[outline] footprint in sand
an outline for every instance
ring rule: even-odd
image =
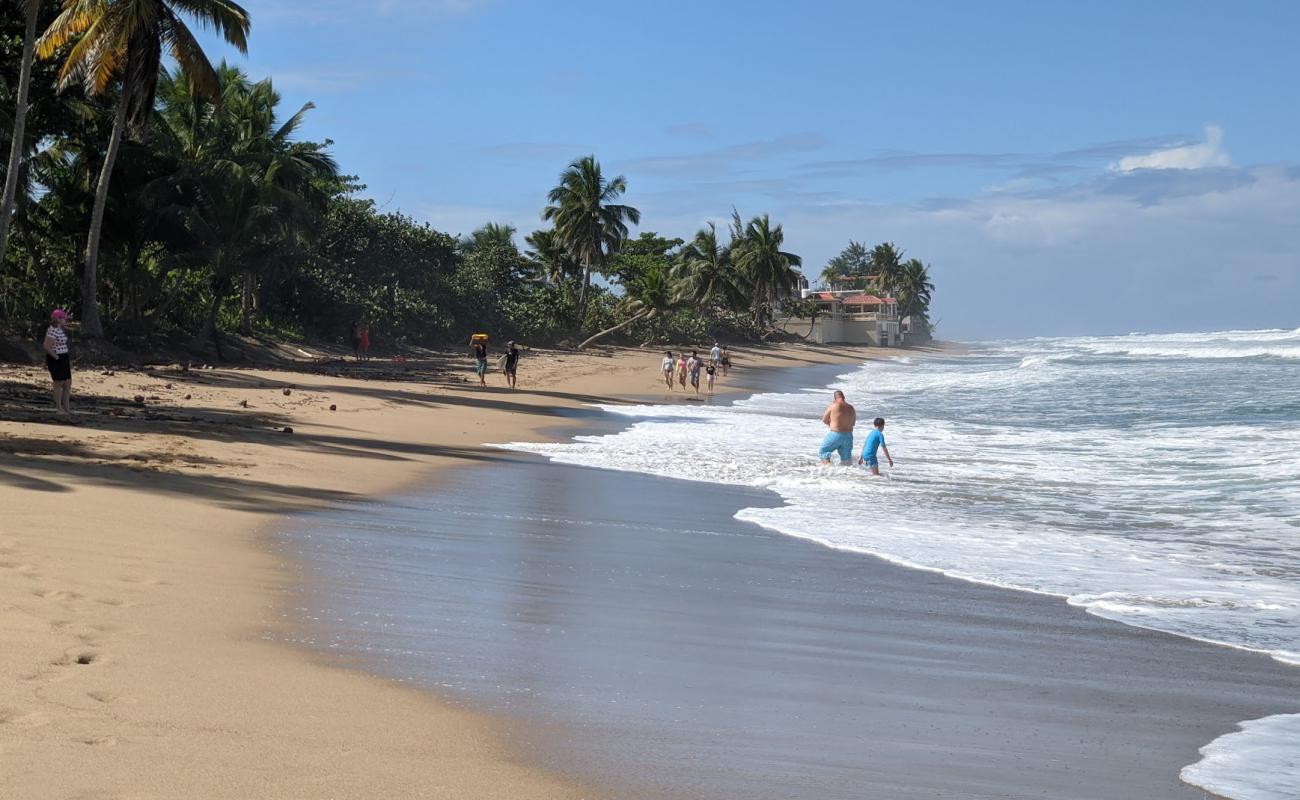
[[[115,737],[107,736],[101,737],[92,737],[78,738],[76,741],[89,746],[112,746],[116,745],[118,740]]]
[[[66,590],[38,589],[33,591],[34,595],[41,598],[60,601],[77,600],[81,599],[85,596],[77,592]]]
[[[34,579],[38,577],[37,568],[33,564],[8,561],[0,561],[0,569],[11,570],[23,575],[23,576]]]
[[[48,715],[43,712],[37,711],[26,712],[11,708],[0,708],[0,726],[10,726],[24,728],[36,727],[48,724],[49,720]]]
[[[112,692],[99,690],[88,692],[87,697],[99,703],[107,705],[116,703],[119,704],[134,704],[137,702],[134,697],[118,695]]]

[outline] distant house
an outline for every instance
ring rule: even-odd
[[[891,347],[901,345],[904,339],[896,298],[878,296],[864,292],[861,285],[869,285],[873,278],[854,278],[850,276],[840,276],[844,281],[832,281],[830,289],[816,292],[804,291],[804,299],[815,300],[818,312],[813,318],[788,316],[777,320],[778,325],[788,332],[798,334],[821,344],[842,343]],[[836,288],[846,284],[858,284],[845,288]]]

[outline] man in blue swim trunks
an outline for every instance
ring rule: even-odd
[[[879,466],[877,451],[882,449],[891,468],[894,464],[885,443],[883,432],[885,425],[885,419],[878,416],[873,423],[875,428],[869,435],[864,446],[863,451],[858,463],[867,465],[873,475],[879,475]]]
[[[830,429],[823,441],[819,453],[822,463],[829,464],[832,453],[838,452],[841,466],[852,466],[853,431],[856,421],[856,411],[852,405],[847,403],[843,392],[838,390],[834,392],[834,399],[823,415],[822,422]]]

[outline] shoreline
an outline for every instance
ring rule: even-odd
[[[413,494],[387,506],[380,526],[347,511],[323,515],[305,542],[328,590],[306,601],[322,618],[323,645],[353,654],[373,671],[522,720],[527,744],[543,764],[617,788],[617,797],[875,798],[930,797],[1189,798],[1207,796],[1178,778],[1202,746],[1254,715],[1289,710],[1300,675],[1270,659],[1097,617],[1050,596],[1020,593],[907,568],[864,553],[849,554],[735,520],[736,508],[775,501],[761,490],[558,464],[529,455],[498,465],[526,513],[476,503],[474,475],[461,473],[440,489]],[[781,764],[781,784],[755,779],[769,763]],[[412,594],[395,594],[387,577],[398,569]],[[575,492],[592,498],[580,512],[571,510]],[[358,535],[367,541],[363,557],[354,548]]]
[[[267,546],[267,526],[283,514],[337,506],[351,499],[397,494],[460,462],[488,459],[484,441],[537,436],[589,401],[618,401],[656,391],[656,352],[623,349],[615,354],[530,354],[521,364],[521,389],[479,389],[460,380],[472,372],[463,358],[449,358],[434,383],[349,380],[321,374],[250,370],[149,370],[76,376],[74,403],[90,401],[98,411],[75,428],[31,420],[0,422],[0,471],[6,508],[17,509],[0,530],[0,569],[12,576],[0,591],[8,643],[0,665],[18,680],[0,693],[0,785],[15,798],[99,792],[107,796],[297,797],[310,787],[327,785],[336,796],[396,795],[417,790],[447,797],[580,797],[590,788],[518,761],[497,718],[461,710],[427,694],[263,638],[284,625],[281,606],[296,571]],[[736,351],[741,376],[756,368],[851,362],[915,351],[788,346]],[[35,367],[0,372],[6,385],[42,379]],[[180,760],[193,768],[165,775],[158,765]]]
[[[654,709],[692,709],[699,697],[658,696],[637,707],[636,697],[615,691],[616,706],[653,733],[632,746],[611,744],[618,732],[591,724],[616,707],[601,705],[601,660],[618,660],[625,670],[645,661],[647,674],[672,668],[651,650],[622,653],[597,641],[582,645],[581,625],[605,616],[599,636],[618,636],[624,628],[663,647],[679,626],[696,627],[692,617],[714,617],[714,603],[695,598],[663,611],[664,598],[645,595],[645,583],[670,574],[675,591],[755,584],[751,573],[737,581],[720,580],[713,570],[741,561],[752,565],[815,562],[804,574],[823,580],[829,571],[855,582],[856,592],[831,591],[837,597],[877,597],[861,605],[873,614],[812,614],[801,631],[830,626],[834,634],[823,640],[770,641],[755,653],[751,642],[736,659],[762,673],[777,665],[753,659],[772,649],[806,658],[838,648],[846,653],[825,676],[856,669],[863,657],[893,690],[875,698],[902,741],[919,729],[952,748],[931,762],[906,749],[932,747],[925,739],[901,747],[887,735],[877,735],[865,753],[892,752],[911,772],[876,768],[889,797],[938,796],[936,792],[975,792],[963,779],[978,775],[979,796],[1077,796],[1070,787],[1093,786],[1091,797],[1208,797],[1202,789],[1179,781],[1180,770],[1196,761],[1201,748],[1257,715],[1293,713],[1297,675],[1286,665],[1257,654],[1103,618],[1046,593],[1024,592],[902,565],[874,554],[837,549],[732,519],[737,509],[766,504],[762,490],[548,462],[544,457],[525,457],[498,464],[529,514],[471,505],[473,476],[456,476],[451,486],[413,494],[391,505],[380,537],[365,536],[367,550],[397,544],[438,554],[438,578],[451,584],[483,583],[490,589],[447,589],[473,602],[421,596],[418,614],[387,588],[381,605],[365,605],[365,575],[347,574],[355,585],[328,598],[330,613],[363,612],[369,624],[394,625],[394,633],[324,625],[331,647],[364,647],[358,657],[377,671],[449,696],[454,691],[494,713],[519,713],[535,732],[533,750],[565,774],[581,771],[624,797],[769,796],[753,784],[691,784],[686,789],[653,772],[652,762],[670,760],[679,772],[695,760],[686,753],[654,753],[675,736],[688,740],[699,731],[711,731],[705,741],[730,741],[745,727],[719,732],[695,718],[676,734],[655,727]],[[655,562],[628,584],[620,578],[657,554],[644,544],[606,545],[606,539],[649,540],[697,525],[746,539],[710,559],[710,536],[675,545],[690,561]],[[547,627],[565,632],[565,645],[553,645],[513,617],[475,609],[523,609],[536,603]],[[710,671],[727,662],[728,626],[754,631],[754,624],[728,619],[724,627],[711,627]],[[785,691],[804,697],[799,680],[787,675],[729,708],[744,709]],[[727,497],[710,522],[697,523],[672,515],[659,519],[647,509],[714,506],[719,497]],[[810,783],[806,776],[771,797],[878,797],[844,786],[801,795]],[[357,518],[330,513],[315,541],[350,535]],[[442,618],[436,643],[402,619]],[[707,680],[705,670],[670,674],[683,686]],[[671,633],[646,625],[655,610],[671,619]],[[854,694],[817,684],[815,692],[845,702]],[[413,585],[423,585],[414,554],[395,563],[411,568]],[[445,647],[459,654],[450,667],[431,667]],[[801,715],[822,719],[827,710],[800,708],[786,719],[793,725]],[[864,625],[872,643],[841,644],[840,637],[852,638]],[[577,512],[564,502],[579,492],[592,499]],[[477,640],[477,631],[499,631],[490,639],[510,642],[496,647]],[[602,676],[639,684],[650,677],[638,673]],[[320,544],[326,563],[349,550]],[[756,604],[788,610],[790,596]],[[786,556],[754,555],[755,541]],[[633,511],[610,517],[620,495]],[[534,685],[510,679],[510,668],[533,677]],[[583,670],[559,681],[562,663]],[[501,539],[497,556],[479,540]],[[603,753],[601,769],[588,763],[588,753]],[[1036,764],[1020,752],[1052,753]],[[839,769],[850,775],[860,768],[841,758]],[[708,765],[713,772],[733,765],[724,758]],[[615,580],[614,601],[598,588]],[[897,696],[931,707],[919,713]],[[429,613],[443,602],[452,604],[446,614]],[[546,523],[546,532],[527,521],[534,515]],[[444,516],[455,520],[452,528],[437,527]],[[884,639],[884,657],[869,654]],[[464,660],[476,646],[480,662]],[[740,604],[731,613],[745,614],[751,604]],[[981,688],[973,693],[960,686],[967,681]],[[636,782],[647,770],[656,781]],[[752,497],[732,507],[731,497]],[[723,697],[736,686],[717,686]],[[594,577],[581,575],[593,561]],[[471,688],[477,675],[487,687]],[[553,574],[560,583],[542,588]],[[394,636],[394,655],[384,636]],[[871,679],[852,686],[875,687]]]

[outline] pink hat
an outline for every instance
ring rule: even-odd
[[[69,319],[70,315],[65,311],[61,309],[55,309],[52,313],[52,319],[65,320]]]

